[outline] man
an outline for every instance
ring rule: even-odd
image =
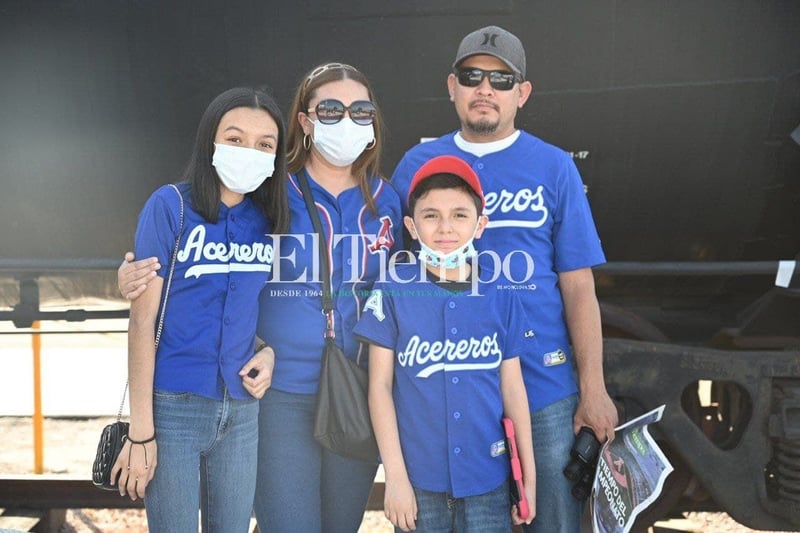
[[[478,174],[487,197],[485,212],[491,218],[483,237],[475,243],[479,251],[492,252],[500,259],[493,262],[493,270],[501,270],[508,289],[520,292],[526,310],[532,319],[542,352],[526,354],[521,362],[531,410],[537,473],[536,488],[536,518],[526,531],[575,533],[579,531],[583,504],[570,495],[571,483],[562,475],[575,435],[582,426],[590,426],[600,441],[613,437],[618,414],[604,386],[600,314],[591,267],[605,261],[578,170],[567,153],[515,127],[515,116],[531,95],[533,85],[525,80],[526,64],[524,48],[517,37],[496,25],[473,31],[462,40],[446,84],[461,125],[460,130],[410,149],[398,164],[391,181],[405,199],[412,178],[422,163],[442,154],[455,155],[467,161]],[[533,260],[533,266],[523,258],[526,252]]]

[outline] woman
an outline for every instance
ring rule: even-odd
[[[259,462],[255,509],[260,528],[270,533],[295,532],[355,532],[359,527],[377,466],[342,457],[324,450],[313,438],[313,423],[325,325],[323,317],[315,232],[298,183],[298,174],[306,172],[326,237],[325,241],[331,264],[336,340],[346,355],[366,365],[367,351],[351,333],[370,288],[388,262],[389,254],[402,245],[402,223],[400,201],[394,190],[379,176],[379,159],[382,146],[382,119],[367,78],[354,67],[340,63],[327,63],[314,68],[303,78],[295,94],[288,122],[288,196],[291,213],[290,233],[276,241],[274,276],[260,296],[258,335],[274,349],[274,371],[270,388],[261,400],[259,419]],[[124,264],[119,271],[120,290],[131,299],[147,282],[148,260]],[[262,357],[271,358],[273,353],[265,348]],[[265,371],[258,379],[271,377]]]
[[[178,188],[163,186],[150,197],[139,216],[134,249],[139,256],[155,256],[163,267],[131,305],[129,328],[129,374],[131,413],[129,434],[112,472],[112,480],[119,471],[119,494],[144,499],[150,532],[198,531],[198,506],[201,510],[204,531],[247,532],[256,480],[259,399],[267,386],[247,374],[270,370],[254,354],[258,294],[272,269],[273,244],[266,234],[286,230],[289,216],[284,181],[269,176],[285,176],[285,133],[280,111],[269,95],[252,89],[236,88],[224,92],[213,100],[201,118],[191,158]],[[168,294],[158,348],[153,348],[163,291]],[[172,276],[169,269],[176,238],[180,240]]]
[[[352,66],[332,62],[313,69],[302,80],[296,92],[289,115],[288,148],[289,169],[288,192],[292,220],[290,232],[299,238],[282,238],[275,268],[280,270],[280,280],[271,284],[261,293],[258,335],[274,348],[276,361],[270,389],[261,401],[259,432],[259,471],[255,508],[259,523],[269,533],[302,531],[357,532],[376,471],[376,465],[341,457],[321,448],[313,439],[313,424],[325,324],[321,309],[321,283],[314,278],[312,265],[317,263],[317,251],[308,235],[316,235],[298,183],[298,174],[306,173],[325,233],[331,269],[336,341],[348,356],[366,364],[367,350],[352,334],[368,292],[394,248],[401,245],[401,217],[399,197],[387,183],[378,177],[381,146],[381,116],[366,77]]]

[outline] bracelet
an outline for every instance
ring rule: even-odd
[[[254,354],[259,352],[265,348],[269,347],[269,345],[267,343],[263,342],[256,347]]]
[[[150,442],[154,441],[156,438],[155,432],[150,438],[144,440],[138,441],[134,440],[127,436],[127,440],[132,444],[143,445]]]
[[[127,435],[124,437],[132,444],[143,445],[144,455],[145,470],[149,470],[149,465],[147,457],[147,449],[144,445],[155,440],[156,436],[155,432],[150,438],[144,440],[138,441],[132,439]],[[132,446],[130,446],[128,452],[128,463],[127,470],[130,470]],[[138,476],[135,480],[138,481]]]

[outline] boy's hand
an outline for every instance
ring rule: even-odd
[[[385,486],[384,513],[387,519],[394,525],[404,531],[412,531],[416,529],[417,507],[413,489],[409,481],[407,479],[402,482],[386,482]]]
[[[515,525],[527,524],[531,524],[535,517],[536,511],[535,488],[533,483],[525,485],[525,496],[527,500],[529,511],[528,515],[524,520],[520,517],[517,505],[512,505],[511,510],[512,523]]]

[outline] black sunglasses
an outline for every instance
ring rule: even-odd
[[[484,78],[488,76],[491,87],[497,90],[504,91],[510,90],[519,80],[516,74],[507,71],[493,70],[489,71],[477,68],[461,68],[456,71],[457,78],[460,85],[468,87],[475,87],[481,84]]]
[[[372,125],[377,112],[373,103],[369,101],[365,101],[361,100],[352,102],[349,106],[345,106],[341,101],[334,99],[326,99],[321,101],[312,109],[308,109],[308,113],[314,111],[317,115],[318,120],[323,124],[335,124],[341,121],[347,110],[352,121],[359,125]]]

